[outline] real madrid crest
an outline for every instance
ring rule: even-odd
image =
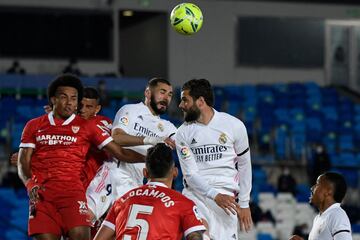
[[[158,127],[158,128],[162,133],[164,131],[164,127],[162,123],[159,123],[157,127]]]
[[[221,144],[225,144],[227,141],[227,137],[225,133],[221,133],[219,139],[219,143]]]
[[[80,128],[79,126],[72,126],[72,131],[74,134],[79,133],[77,132],[81,129]]]

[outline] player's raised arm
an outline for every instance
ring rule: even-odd
[[[129,149],[125,149],[120,146],[113,141],[112,141],[105,145],[103,149],[110,154],[120,161],[131,163],[136,163],[145,162],[145,156],[141,154]]]

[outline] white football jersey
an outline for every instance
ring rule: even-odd
[[[139,136],[143,137],[147,136],[160,137],[168,137],[173,134],[177,131],[176,127],[170,122],[152,114],[150,110],[144,103],[141,102],[136,104],[127,104],[120,108],[115,117],[113,124],[113,130],[119,128],[128,134],[134,136]],[[143,169],[146,165],[143,163],[130,163],[120,162],[119,168],[121,173],[124,174],[124,178],[132,178],[132,180],[137,182],[139,186],[143,184]],[[147,149],[151,147],[151,145],[138,145],[140,146],[126,147],[145,155],[147,154]]]
[[[214,189],[226,189],[229,193],[240,192],[239,197],[247,206],[250,198],[251,185],[252,177],[248,138],[246,129],[242,121],[228,114],[214,110],[214,115],[210,122],[206,125],[197,122],[185,123],[179,128],[175,138],[178,155],[184,177],[185,186],[190,190],[193,190],[207,197],[214,198],[218,192]]]
[[[340,203],[336,203],[332,205],[321,214],[318,214],[315,218],[313,222],[313,226],[309,235],[309,240],[332,240],[330,239],[339,240],[352,240],[351,231],[351,227],[349,219],[345,211],[341,208]]]

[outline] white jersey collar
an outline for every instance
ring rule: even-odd
[[[163,183],[159,182],[149,182],[145,185],[152,185],[164,187],[168,188],[168,186]]]
[[[333,204],[324,211],[321,215],[323,215],[330,211],[331,210],[336,208],[340,208],[340,203],[335,203]]]
[[[144,102],[139,103],[141,104],[144,110],[144,113],[149,114],[155,117],[160,119],[160,116],[158,115],[154,115],[151,111],[150,109],[147,105],[146,106]]]
[[[218,113],[213,107],[212,109],[214,113],[214,114],[208,123],[209,124],[204,124],[197,121],[195,122],[198,124],[204,125],[207,126],[211,125],[214,121],[215,122],[218,115]]]
[[[55,126],[57,125],[55,123],[53,111],[51,111],[48,115],[48,119],[50,123],[50,125]],[[70,124],[74,119],[76,115],[74,114],[73,113],[70,117],[65,120],[62,124],[63,126],[66,125]]]

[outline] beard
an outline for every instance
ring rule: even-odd
[[[200,111],[195,105],[193,106],[186,112],[184,112],[184,120],[187,122],[192,122],[198,120],[198,119],[200,116]]]
[[[166,101],[162,101],[156,102],[154,97],[152,94],[150,102],[150,106],[154,112],[158,115],[162,115],[162,114],[166,113],[168,106],[168,102]],[[157,107],[157,103],[158,104],[160,103],[166,106],[166,107],[162,109]]]

